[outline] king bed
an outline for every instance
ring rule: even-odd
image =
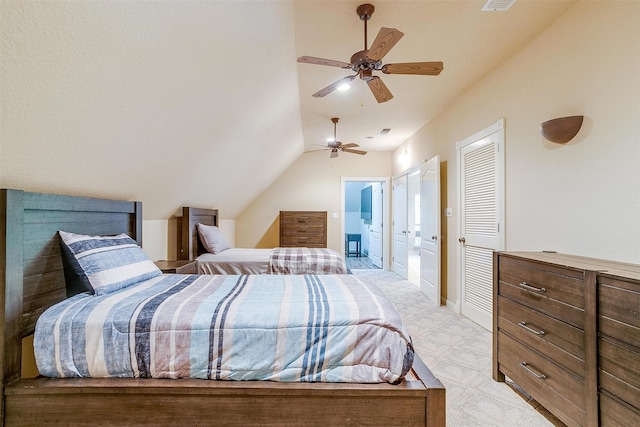
[[[358,425],[445,425],[445,389],[416,354],[408,373],[383,378],[384,382],[354,382],[335,376],[303,378],[295,373],[290,381],[269,377],[244,377],[255,381],[209,380],[168,375],[164,378],[87,378],[79,371],[60,370],[69,378],[27,377],[27,366],[33,363],[33,345],[29,344],[39,318],[62,306],[62,313],[75,304],[102,305],[101,298],[120,299],[136,304],[130,294],[140,293],[138,286],[156,287],[160,281],[167,289],[188,281],[199,292],[214,294],[231,283],[256,281],[254,287],[259,289],[269,283],[280,289],[297,289],[304,280],[316,280],[319,276],[238,276],[156,275],[125,288],[111,289],[104,295],[88,295],[69,287],[70,266],[63,254],[60,230],[94,236],[122,236],[140,245],[142,227],[141,203],[30,193],[17,190],[0,190],[2,241],[0,269],[3,282],[1,298],[3,313],[2,356],[3,386],[2,425],[202,425],[213,424],[240,425],[334,425],[348,423]],[[361,285],[355,277],[327,275],[323,280],[336,283],[336,289]],[[110,346],[117,346],[117,340],[102,342],[104,357],[111,357]],[[260,302],[260,296],[247,296],[237,293],[238,300]],[[303,281],[289,288],[284,283],[295,279]],[[170,303],[185,308],[188,302],[176,300]],[[156,308],[161,309],[160,297],[152,296]],[[201,306],[206,306],[208,299],[193,298]],[[158,360],[137,366],[159,366]],[[75,325],[68,341],[78,336]],[[218,287],[210,292],[204,282]],[[243,348],[240,352],[252,354],[251,348]],[[242,317],[242,310],[238,309],[233,316]],[[170,298],[162,296],[162,301],[169,305]],[[110,308],[96,310],[104,315]],[[39,366],[47,364],[40,355]],[[36,341],[47,335],[46,329]],[[380,350],[373,344],[371,351]]]
[[[235,248],[230,246],[217,228],[218,224],[218,210],[190,207],[183,207],[178,226],[178,258],[182,260],[196,260],[196,266],[198,274],[343,274],[347,273],[347,268],[343,257],[334,250],[326,248],[286,247],[268,248]]]

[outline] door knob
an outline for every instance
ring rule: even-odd
[[[436,239],[437,241],[437,235],[434,235],[430,238],[435,241]]]
[[[463,237],[462,237],[458,239],[458,241],[464,244],[466,241],[467,240]]]

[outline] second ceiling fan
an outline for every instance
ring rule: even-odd
[[[373,71],[381,71],[385,74],[438,75],[443,69],[443,62],[423,62],[388,64],[382,65],[382,59],[404,35],[399,29],[382,27],[373,42],[369,50],[367,46],[367,23],[374,11],[374,6],[370,4],[363,4],[357,7],[357,14],[364,23],[364,49],[352,55],[350,63],[308,56],[299,57],[297,62],[345,68],[353,70],[356,74],[341,79],[313,94],[314,97],[323,97],[329,94],[342,85],[350,82],[359,77],[367,83],[378,103],[386,102],[393,98],[392,94],[380,78],[373,75]]]
[[[330,156],[332,158],[338,157],[338,152],[341,151],[355,154],[364,155],[368,152],[354,149],[355,147],[359,147],[359,145],[354,143],[350,143],[344,144],[336,139],[336,129],[339,118],[330,118],[334,125],[334,135],[333,140],[327,143],[327,149],[331,151]]]

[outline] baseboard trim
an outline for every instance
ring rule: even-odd
[[[445,305],[456,314],[461,314],[460,305],[458,302],[454,302],[447,300],[443,300]]]

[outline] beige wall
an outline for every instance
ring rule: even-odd
[[[341,177],[388,177],[391,173],[391,152],[370,152],[364,156],[342,153],[338,158],[330,159],[327,151],[322,150],[304,154],[236,218],[235,231],[236,247],[278,247],[278,216],[280,210],[319,210],[328,212],[328,247],[342,252],[341,221]],[[339,218],[332,218],[332,213],[338,213]]]
[[[640,25],[640,2],[583,2],[571,7],[558,21],[531,43],[459,97],[453,104],[393,153],[395,159],[406,148],[412,163],[439,154],[447,172],[444,188],[448,207],[453,208],[453,218],[442,217],[446,235],[448,265],[443,273],[448,276],[447,300],[453,304],[459,303],[458,280],[458,209],[456,143],[504,118],[506,125],[506,250],[552,250],[586,256],[640,263]],[[539,124],[545,120],[568,115],[585,115],[585,121],[577,137],[566,145],[553,144],[544,140],[538,131]],[[399,163],[393,161],[394,174],[400,171]]]

